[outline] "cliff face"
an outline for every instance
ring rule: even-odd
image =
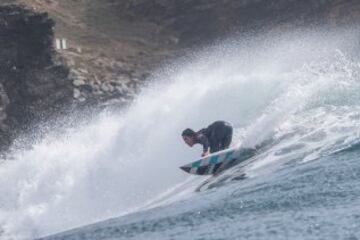
[[[184,0],[126,0],[122,1],[108,0],[1,0],[7,4],[23,4],[33,9],[10,5],[0,6],[0,142],[4,146],[8,145],[18,132],[22,133],[34,123],[47,118],[72,102],[84,104],[103,103],[113,99],[127,103],[133,99],[138,89],[146,82],[153,70],[168,60],[185,54],[195,47],[236,33],[241,37],[242,33],[250,31],[260,32],[279,31],[289,28],[319,24],[332,27],[358,24],[360,20],[360,2],[356,0]],[[69,49],[55,52],[53,48],[53,36],[67,39]]]
[[[54,22],[50,19],[46,13],[39,14],[22,7],[9,5],[0,7],[0,64],[1,68],[0,75],[0,125],[2,148],[6,148],[9,143],[16,137],[18,133],[23,132],[33,123],[44,120],[51,115],[54,111],[58,111],[62,106],[69,104],[72,100],[72,91],[71,82],[67,79],[68,73],[67,68],[54,62],[53,41],[53,30]]]
[[[360,3],[355,0],[203,0],[126,0],[122,1],[106,0],[64,0],[60,1],[50,0],[7,0],[11,2],[20,2],[49,13],[56,22],[55,34],[59,37],[68,39],[70,49],[61,52],[71,70],[70,76],[73,82],[74,88],[73,95],[78,102],[101,102],[111,99],[120,99],[124,101],[131,101],[135,94],[134,89],[138,89],[151,74],[153,69],[157,67],[167,60],[185,53],[190,49],[199,45],[208,43],[235,33],[241,33],[249,31],[262,32],[319,24],[330,26],[359,22],[359,15]]]
[[[330,7],[331,0],[316,1],[308,0],[248,0],[225,0],[221,1],[213,0],[200,0],[196,1],[188,0],[180,1],[172,0],[168,1],[162,0],[139,0],[137,1],[132,1],[126,6],[119,6],[119,11],[123,10],[123,14],[135,19],[142,18],[160,25],[165,29],[174,33],[182,46],[187,46],[190,44],[201,44],[234,32],[257,31],[263,31],[282,23],[290,24],[308,24],[316,22],[319,23],[326,20],[326,9]]]

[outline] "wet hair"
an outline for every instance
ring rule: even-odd
[[[182,132],[182,136],[186,136],[193,137],[196,135],[195,131],[191,130],[193,129],[188,128],[186,129]]]

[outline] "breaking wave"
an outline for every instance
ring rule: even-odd
[[[191,57],[179,60],[157,72],[150,86],[143,90],[131,106],[121,112],[106,111],[82,126],[69,128],[60,134],[52,133],[26,150],[18,149],[11,154],[11,159],[4,159],[0,167],[0,224],[3,236],[18,239],[25,239],[47,235],[144,209],[191,196],[203,178],[188,176],[177,167],[194,160],[200,155],[200,147],[189,148],[181,141],[180,132],[187,127],[199,129],[220,118],[233,123],[235,130],[233,146],[259,146],[264,149],[246,169],[249,177],[260,178],[265,170],[271,174],[272,168],[295,159],[301,163],[357,146],[359,139],[360,100],[359,62],[353,54],[357,37],[352,31],[333,32],[303,31],[280,35],[254,36],[230,39],[198,52]]]

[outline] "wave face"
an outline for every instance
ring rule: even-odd
[[[296,236],[296,219],[287,231],[283,221],[291,218],[294,211],[304,207],[304,219],[311,218],[310,207],[318,206],[321,199],[325,201],[332,190],[330,184],[335,184],[332,174],[327,169],[340,169],[344,179],[350,174],[356,178],[357,173],[346,172],[352,168],[343,156],[347,154],[353,154],[359,141],[360,97],[360,65],[354,50],[359,41],[354,31],[315,31],[299,31],[280,35],[252,36],[231,39],[199,51],[189,58],[179,60],[157,73],[152,85],[143,90],[131,106],[122,112],[104,112],[78,127],[73,127],[59,133],[52,133],[42,140],[34,142],[31,149],[18,149],[2,162],[0,169],[0,224],[3,237],[17,239],[36,238],[131,213],[118,219],[114,228],[120,230],[111,233],[103,230],[109,223],[97,225],[57,237],[62,239],[98,229],[102,230],[88,235],[87,239],[102,239],[106,237],[143,239],[145,234],[159,234],[165,231],[164,236],[190,237],[181,233],[184,227],[199,222],[199,230],[192,234],[208,238],[222,238],[220,228],[229,225],[230,218],[239,223],[238,228],[229,226],[226,237],[236,237],[247,232],[254,238],[276,233],[284,227],[289,237]],[[201,147],[187,148],[179,135],[183,129],[189,127],[199,129],[220,118],[233,123],[235,130],[233,146],[261,146],[262,152],[246,166],[234,168],[224,175],[211,180],[203,189],[217,189],[194,194],[194,190],[203,182],[205,178],[189,176],[179,170],[178,166],[195,160],[201,152]],[[302,194],[325,195],[312,201],[305,197],[300,201]],[[339,190],[340,195],[337,201],[347,200],[346,190]],[[242,181],[231,185],[244,171],[247,177]],[[338,163],[330,158],[336,155],[344,158]],[[319,176],[320,182],[313,183],[314,173]],[[313,217],[328,215],[320,210]],[[215,228],[206,232],[206,227],[213,223]],[[278,217],[284,210],[284,219]],[[346,188],[348,182],[344,182],[342,187]],[[154,222],[164,223],[157,226]]]

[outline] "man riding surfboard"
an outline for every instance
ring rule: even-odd
[[[189,128],[185,129],[182,133],[183,139],[187,145],[191,147],[196,144],[201,144],[203,147],[203,152],[201,156],[204,157],[211,153],[226,149],[230,146],[232,139],[233,130],[232,125],[224,121],[216,121],[207,127],[196,132]]]

